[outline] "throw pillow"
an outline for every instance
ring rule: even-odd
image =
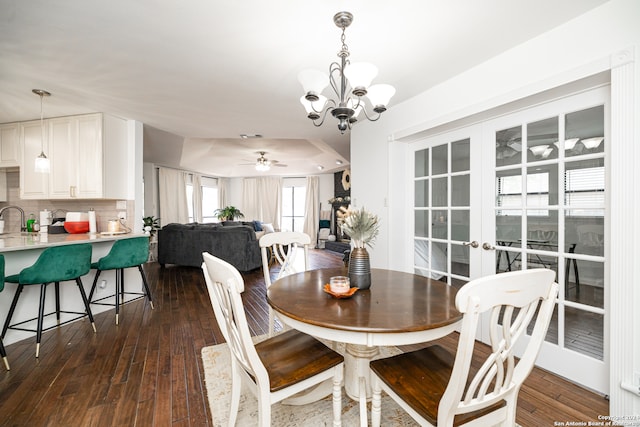
[[[253,222],[253,226],[255,231],[263,231],[262,225],[261,221],[255,220]]]
[[[275,231],[273,225],[270,223],[263,223],[262,226],[262,228],[265,232],[265,234],[270,233],[274,233]]]

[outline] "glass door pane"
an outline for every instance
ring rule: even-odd
[[[418,274],[444,281],[458,288],[469,280],[471,274],[470,269],[471,203],[472,186],[471,159],[471,137],[464,137],[459,139],[451,134],[451,138],[425,142],[414,154],[414,271]]]
[[[546,339],[550,343],[599,361],[604,360],[605,230],[605,118],[603,105],[572,111],[562,104],[571,105],[565,101],[558,104],[519,113],[495,121],[497,129],[493,133],[495,169],[494,189],[495,201],[495,272],[500,272],[536,268],[547,268],[554,271],[560,288],[557,306]],[[547,114],[557,107],[555,116],[531,120],[538,113]]]

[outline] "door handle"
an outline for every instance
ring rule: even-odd
[[[482,246],[483,249],[486,250],[494,250],[496,249],[495,246],[494,246],[487,242],[484,242]]]
[[[475,241],[467,242],[463,242],[463,245],[466,246],[471,246],[473,248],[477,248],[479,247],[479,243],[478,242],[474,240]]]

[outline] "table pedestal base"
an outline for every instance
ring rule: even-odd
[[[364,345],[350,344],[346,344],[344,357],[345,369],[344,385],[346,394],[353,400],[359,400],[360,394],[360,378],[364,378],[367,401],[371,398],[372,393],[370,381],[369,368],[369,362],[380,353],[378,346],[368,347]]]

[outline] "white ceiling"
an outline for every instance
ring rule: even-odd
[[[349,161],[349,134],[341,135],[332,116],[319,128],[314,127],[298,101],[303,91],[297,80],[298,71],[308,67],[326,71],[340,49],[340,31],[333,23],[333,14],[344,9],[353,13],[354,21],[345,34],[352,60],[373,62],[380,70],[375,82],[392,84],[397,90],[389,108],[508,49],[549,30],[601,4],[607,0],[355,0],[351,1],[255,0],[230,1],[214,0],[116,0],[102,1],[0,0],[0,123],[36,119],[40,111],[39,99],[30,92],[34,87],[51,91],[52,97],[45,100],[45,117],[95,112],[104,112],[145,123],[145,161],[220,176],[249,176],[258,174],[251,165],[262,150],[267,158],[288,166],[271,168],[274,174],[297,176],[318,173],[317,165],[325,166],[324,172],[340,169],[335,160]],[[261,134],[264,138],[241,140],[239,134]]]

